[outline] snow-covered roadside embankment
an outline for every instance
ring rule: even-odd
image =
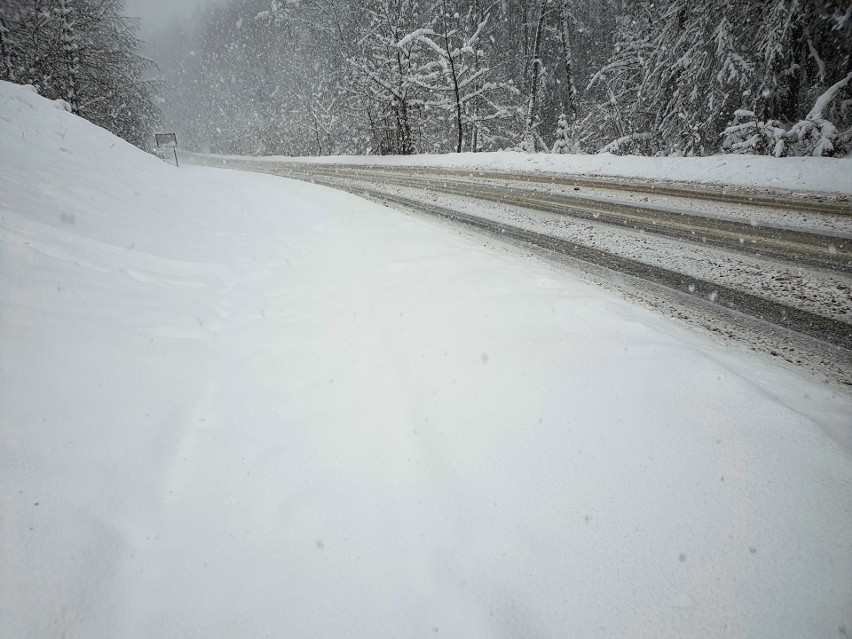
[[[531,154],[502,151],[482,153],[428,154],[408,156],[337,156],[303,157],[273,156],[258,159],[291,162],[350,165],[375,165],[383,167],[426,167],[487,172],[543,173],[547,175],[574,175],[680,184],[691,186],[700,185],[731,188],[732,193],[741,188],[758,191],[777,189],[804,193],[852,195],[852,159],[801,157],[778,158],[752,155],[719,155],[704,157],[666,157],[620,156],[608,154],[590,155]],[[246,156],[213,156],[243,160]]]

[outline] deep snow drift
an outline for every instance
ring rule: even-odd
[[[20,87],[0,83],[0,513],[0,637],[328,636],[384,637],[835,636],[852,628],[851,396],[778,364],[713,342],[538,260],[436,221],[412,217],[332,190],[264,175],[165,165]]]

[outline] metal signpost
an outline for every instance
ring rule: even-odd
[[[166,148],[170,148],[173,150],[176,166],[179,166],[176,150],[177,144],[175,133],[165,133],[161,134],[155,134],[155,139],[158,149]]]

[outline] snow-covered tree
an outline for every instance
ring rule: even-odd
[[[848,3],[841,0],[823,0],[819,2],[800,0],[771,0],[764,3],[757,25],[753,48],[757,71],[749,105],[763,121],[776,120],[790,131],[779,137],[771,152],[777,154],[848,154],[847,140],[852,124],[852,102],[849,90],[849,74],[852,70],[852,12]]]
[[[789,154],[821,156],[848,155],[852,149],[852,126],[840,131],[825,115],[834,101],[849,85],[852,76],[852,71],[820,95],[806,117],[789,126],[777,120],[759,121],[753,111],[741,110],[735,112],[733,120],[723,133],[722,150],[737,153],[770,153],[778,157]]]
[[[400,46],[407,40],[415,38],[427,46],[432,58],[423,65],[422,77],[414,79],[426,92],[426,105],[452,113],[456,134],[455,152],[462,152],[465,136],[465,119],[466,105],[478,91],[487,69],[477,64],[478,51],[476,47],[487,22],[487,17],[477,24],[473,33],[467,33],[466,26],[471,18],[463,19],[457,11],[449,12],[455,7],[448,7],[447,0],[441,0],[436,5],[431,27],[418,30],[404,38]]]
[[[419,39],[413,36],[423,23],[418,0],[374,0],[369,9],[370,20],[369,31],[362,40],[360,55],[351,57],[348,64],[362,77],[362,88],[368,103],[367,114],[373,133],[376,151],[380,153],[410,154],[415,152],[420,117],[423,105],[421,85],[422,46]]]
[[[1,7],[0,9],[0,79],[14,82],[16,77],[14,66],[12,63],[12,49],[14,45],[11,37],[9,29],[6,25],[7,19],[4,15]]]
[[[532,48],[529,65],[529,75],[527,81],[527,94],[524,136],[520,146],[521,150],[531,153],[544,144],[538,129],[540,122],[540,96],[542,89],[544,67],[541,56],[542,44],[545,22],[548,12],[548,0],[540,0],[537,4],[537,16],[535,23]]]
[[[576,151],[572,142],[570,129],[566,115],[562,113],[559,118],[555,135],[554,145],[551,153],[560,154],[572,153]]]
[[[487,32],[489,13],[479,14],[476,4],[470,6],[466,14],[462,14],[446,0],[441,0],[435,7],[430,24],[407,35],[398,44],[403,47],[413,40],[423,43],[426,49],[420,73],[414,76],[414,82],[423,90],[424,108],[446,113],[452,119],[454,132],[453,147],[457,153],[465,149],[466,141],[470,141],[470,148],[475,151],[483,141],[483,133],[487,131],[487,122],[512,116],[512,109],[503,100],[516,92],[509,83],[489,81],[490,70],[480,44]]]
[[[563,110],[560,116],[560,124],[567,115],[573,123],[577,117],[577,103],[578,95],[574,78],[574,59],[571,41],[571,33],[570,26],[571,18],[568,0],[559,0],[559,30],[565,77],[564,100]],[[563,131],[567,135],[567,128]]]
[[[724,0],[705,6],[686,0],[670,0],[660,16],[662,27],[650,41],[639,93],[636,99],[648,102],[655,112],[649,133],[657,137],[660,150],[666,153],[704,154],[717,149],[719,133],[740,105],[743,93],[747,88],[751,69],[732,28],[733,20],[742,19],[743,3],[735,0]]]
[[[75,17],[74,0],[58,0],[58,16],[60,24],[60,36],[64,65],[65,98],[71,107],[72,113],[79,113],[80,109],[77,86],[80,70],[79,65],[78,40],[75,28]]]
[[[159,40],[157,49],[170,49],[172,94],[167,108],[186,128],[185,138],[204,148],[229,152],[304,154],[331,153],[403,153],[516,147],[533,150],[658,154],[705,154],[721,152],[846,155],[852,114],[849,85],[842,82],[850,70],[851,17],[847,0],[723,0],[702,4],[685,0],[223,0],[171,43]],[[11,28],[0,42],[11,52],[12,73],[33,78],[41,89],[60,96],[61,54],[46,37],[24,38],[39,43],[25,64],[16,63],[16,29]],[[0,15],[7,26],[14,21],[5,7],[20,4],[47,7],[39,19],[57,34],[56,0],[7,0]],[[86,40],[79,33],[82,108],[92,108],[83,82]],[[78,11],[96,0],[73,0]]]
[[[790,136],[776,137],[800,120],[803,140],[814,139],[818,128],[820,139],[840,138],[850,123],[843,99],[830,101],[818,127],[806,124],[810,107],[831,86],[842,79],[849,67],[850,14],[841,10],[841,3],[828,0],[818,3],[801,0],[727,0],[700,6],[686,0],[637,1],[623,4],[619,40],[611,60],[593,77],[593,85],[607,92],[599,102],[599,115],[592,115],[583,128],[585,139],[595,138],[595,130],[608,131],[612,141],[604,144],[604,148],[661,153],[708,154],[725,148],[739,152],[811,153],[806,144],[791,145]],[[745,112],[755,112],[755,120],[742,121]]]
[[[643,91],[644,77],[653,55],[654,28],[656,23],[653,4],[648,0],[637,0],[629,13],[619,16],[616,23],[618,37],[611,57],[591,78],[585,90],[587,95],[597,95],[585,109],[587,113],[578,126],[581,144],[591,151],[599,151],[604,148],[609,152],[646,152],[649,148],[648,142],[652,136],[655,108]]]
[[[58,45],[57,8],[52,0],[6,0],[0,7],[0,11],[5,31],[3,38],[7,58],[4,62],[8,79],[23,84],[32,84],[38,91],[50,95],[53,91],[53,84],[62,74],[62,53]]]
[[[4,75],[14,81],[33,85],[44,97],[65,99],[71,105],[72,111],[142,147],[148,146],[159,111],[155,100],[156,86],[151,80],[154,64],[140,56],[135,24],[125,16],[123,0],[5,0],[2,7]]]
[[[847,155],[852,149],[852,125],[840,131],[833,121],[827,118],[827,114],[838,95],[848,90],[852,74],[851,70],[846,76],[831,86],[817,98],[813,106],[804,119],[796,122],[785,136],[792,144],[799,144],[804,146],[802,154],[807,153],[814,156],[829,156],[839,152]]]

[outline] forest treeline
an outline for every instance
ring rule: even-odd
[[[800,155],[845,155],[852,146],[852,102],[849,85],[852,50],[852,7],[847,0],[586,0],[306,0],[299,1],[233,0],[206,13],[189,32],[168,34],[159,45],[180,41],[172,62],[175,118],[183,122],[192,143],[216,152],[300,155],[471,151],[513,148],[534,151],[705,155],[722,151]]]
[[[212,152],[286,155],[393,154],[514,149],[532,152],[596,152],[701,155],[730,152],[782,155],[849,155],[852,147],[852,5],[846,0],[515,0],[227,0],[199,14],[190,24],[175,25],[150,43],[150,54],[159,61],[165,88],[164,122],[175,125],[185,145]],[[46,96],[73,98],[78,113],[138,142],[156,114],[147,68],[129,21],[116,17],[122,0],[2,0],[3,78],[35,84]],[[100,18],[92,10],[108,7]]]

